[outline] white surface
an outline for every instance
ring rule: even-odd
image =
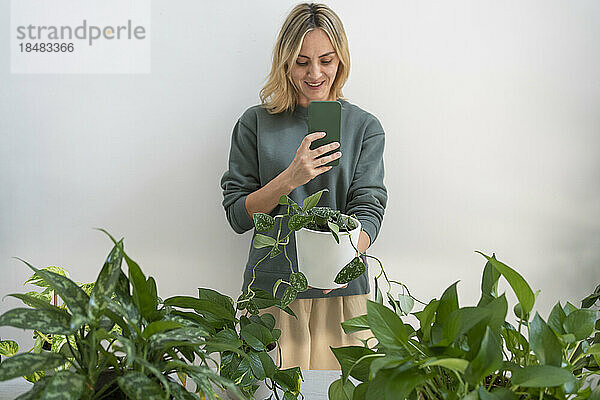
[[[0,382],[0,400],[5,400],[14,399],[18,396],[30,390],[34,385],[22,378],[16,378],[11,380],[7,381]]]
[[[438,296],[457,279],[462,306],[476,303],[484,260],[474,249],[492,253],[520,271],[541,293],[537,300],[544,319],[558,298],[576,303],[600,282],[600,157],[600,45],[600,2],[592,0],[449,1],[382,1],[334,0],[326,2],[342,17],[349,38],[352,63],[350,78],[344,92],[350,101],[377,115],[386,131],[385,167],[389,201],[380,235],[370,251],[386,264],[390,277],[406,283],[414,295],[423,300]],[[125,247],[146,273],[156,278],[160,296],[195,295],[199,286],[213,288],[238,298],[251,234],[235,235],[225,220],[219,181],[225,169],[234,122],[248,106],[258,103],[258,92],[269,69],[271,52],[281,23],[296,1],[281,0],[212,2],[182,1],[152,1],[152,74],[142,75],[10,75],[8,28],[0,40],[0,296],[32,289],[21,284],[31,272],[11,256],[19,256],[38,266],[57,265],[67,267],[78,282],[93,281],[111,247],[108,238],[90,228],[100,226],[125,239]],[[25,350],[32,343],[29,332],[0,326],[1,338],[16,338]],[[0,26],[9,27],[9,1],[0,1]],[[7,298],[0,302],[0,313],[22,304],[17,299]],[[371,273],[378,272],[375,262],[370,261]]]
[[[330,232],[325,232],[315,231],[304,228],[296,232],[296,246],[298,261],[298,270],[306,275],[308,281],[308,285],[314,288],[327,289],[343,287],[345,284],[336,284],[334,281],[337,275],[342,268],[356,257],[356,252],[354,248],[358,243],[361,227],[360,223],[357,219],[352,218],[357,227],[350,232],[342,232],[338,233],[339,245],[335,240]]]
[[[303,371],[304,381],[302,385],[302,392],[307,400],[327,400],[327,395],[329,386],[332,382],[340,377],[340,371]],[[17,378],[9,381],[0,382],[0,400],[6,400],[13,399],[19,395],[28,391],[33,385],[21,378]],[[255,398],[261,400],[268,397],[270,392],[267,390],[259,390]],[[264,397],[259,396],[264,394]]]

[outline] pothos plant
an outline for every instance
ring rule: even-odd
[[[176,296],[165,300],[165,305],[173,309],[172,313],[192,321],[201,318],[211,335],[203,349],[208,354],[219,353],[220,357],[219,371],[220,375],[234,382],[246,398],[253,399],[261,381],[272,391],[271,398],[280,399],[279,391],[283,392],[283,399],[288,400],[297,399],[300,395],[302,375],[298,367],[286,369],[279,368],[268,353],[276,347],[281,331],[275,328],[275,317],[269,313],[259,313],[260,311],[273,306],[281,308],[287,313],[294,315],[289,307],[282,307],[281,300],[261,289],[255,289],[252,300],[234,302],[232,298],[207,288],[198,288],[198,297]],[[190,309],[194,311],[174,311],[178,309]]]
[[[67,310],[66,304],[59,304],[58,296],[47,281],[36,272],[25,281],[25,284],[30,284],[41,289],[41,291],[30,291],[24,294],[9,294],[8,296],[17,298],[21,300],[27,305],[35,308],[37,306],[29,300],[32,297],[53,305],[60,309]],[[38,354],[44,351],[58,353],[68,338],[64,335],[54,335],[34,330],[33,335],[34,343],[28,353]],[[10,357],[18,353],[19,349],[18,343],[9,339],[8,341],[0,341],[0,354],[6,357]],[[69,276],[68,271],[62,267],[54,266],[50,266],[41,269],[45,271],[50,271],[65,277]],[[34,383],[38,381],[41,377],[45,376],[45,371],[40,370],[23,377],[28,381]],[[77,283],[86,294],[90,295],[93,288],[94,283]],[[66,361],[65,364],[53,369],[53,373],[61,370],[68,369],[71,365],[71,361]],[[74,345],[74,341],[70,344]]]
[[[323,193],[329,190],[324,189],[304,199],[301,207],[287,195],[280,196],[279,205],[286,206],[286,212],[273,216],[263,213],[253,213],[253,219],[255,227],[258,232],[267,232],[278,226],[277,233],[274,237],[259,233],[254,236],[252,244],[255,249],[270,248],[269,252],[254,265],[252,278],[248,286],[248,290],[239,297],[238,302],[249,302],[248,307],[254,307],[249,301],[255,296],[255,290],[252,286],[255,279],[255,272],[259,266],[267,257],[273,258],[283,254],[287,261],[290,269],[289,282],[279,278],[273,288],[273,296],[277,293],[278,287],[282,284],[288,285],[281,298],[281,306],[285,307],[295,300],[298,293],[308,290],[308,282],[306,277],[302,272],[294,271],[292,263],[287,253],[287,247],[290,235],[299,230],[304,228],[322,231],[329,231],[338,244],[339,242],[339,233],[351,231],[357,227],[356,223],[350,218],[339,211],[326,207],[316,207]],[[357,252],[357,256],[340,270],[334,281],[339,284],[347,284],[364,273],[366,269],[365,265],[361,259],[355,244],[351,240],[352,245]],[[288,230],[287,234],[282,235],[282,227],[285,220]]]
[[[376,301],[367,301],[367,314],[346,321],[341,325],[346,333],[370,329],[374,336],[364,342],[364,346],[349,346],[332,349],[341,366],[342,376],[329,387],[330,400],[431,399],[505,400],[514,399],[600,399],[599,373],[598,364],[600,353],[598,311],[589,308],[600,296],[600,287],[583,301],[581,309],[567,302],[564,306],[557,302],[546,321],[533,311],[536,295],[523,277],[513,269],[492,256],[483,255],[486,259],[481,285],[481,297],[476,306],[459,307],[456,282],[447,289],[440,298],[431,300],[421,311],[411,312],[413,304],[409,301],[398,301],[388,293],[389,307],[385,306],[380,291],[376,291]],[[507,319],[508,305],[505,295],[498,293],[498,280],[504,277],[520,301],[513,309],[516,319]],[[403,320],[409,313],[420,322],[416,328]],[[360,381],[357,387],[349,380],[350,376]]]
[[[0,365],[0,382],[43,370],[47,371],[70,362],[71,367],[49,376],[42,376],[29,391],[19,398],[26,399],[55,398],[68,399],[113,399],[120,393],[134,400],[161,399],[194,399],[184,386],[173,379],[175,373],[184,379],[190,377],[196,384],[195,392],[213,400],[217,397],[213,384],[227,388],[235,393],[241,394],[232,382],[214,372],[207,364],[210,357],[202,348],[211,339],[210,324],[207,318],[199,316],[190,318],[175,311],[158,297],[155,279],[144,275],[137,263],[125,253],[122,240],[118,241],[109,235],[114,245],[101,270],[90,294],[67,277],[50,270],[39,269],[22,260],[28,266],[55,291],[67,307],[59,307],[30,294],[15,295],[31,307],[12,309],[0,316],[0,326],[9,326],[67,337],[59,352],[21,353],[4,360]],[[124,258],[128,267],[128,276],[120,269]]]

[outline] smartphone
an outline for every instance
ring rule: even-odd
[[[313,150],[323,145],[335,142],[341,143],[341,113],[342,107],[340,101],[310,101],[308,108],[308,133],[319,132],[326,132],[326,136],[316,140],[311,143],[310,149]],[[339,165],[339,158],[326,164],[326,166],[335,166]],[[322,157],[332,154],[340,150],[341,146],[321,156]]]

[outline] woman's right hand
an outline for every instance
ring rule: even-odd
[[[341,152],[337,152],[327,156],[319,158],[318,157],[339,147],[340,145],[337,141],[330,144],[324,145],[313,150],[309,149],[312,142],[325,136],[326,132],[315,132],[305,136],[299,147],[293,160],[287,169],[289,180],[293,188],[295,188],[305,184],[318,175],[330,170],[333,166],[323,166],[326,164],[341,157]]]

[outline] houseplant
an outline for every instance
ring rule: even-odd
[[[480,300],[475,307],[459,307],[456,282],[450,286],[439,299],[432,299],[420,312],[411,312],[420,322],[418,329],[403,321],[402,317],[410,312],[411,304],[397,300],[388,292],[389,307],[383,306],[383,297],[377,288],[377,301],[368,301],[367,314],[344,322],[342,326],[347,333],[370,329],[375,336],[363,346],[351,346],[332,349],[341,366],[342,376],[329,387],[329,398],[333,400],[345,399],[470,399],[600,399],[600,386],[589,377],[599,377],[598,362],[600,347],[597,343],[597,311],[586,308],[579,309],[570,303],[556,303],[546,322],[538,313],[532,314],[536,296],[524,278],[513,269],[495,258],[483,255],[487,260],[483,273]],[[498,294],[497,287],[500,276],[506,279],[519,300],[513,311],[516,317],[514,324],[507,320],[508,305],[504,294]],[[349,375],[361,382],[356,387],[348,380]],[[600,296],[588,296],[587,305],[597,300]]]
[[[252,299],[241,296],[236,303],[229,297],[207,288],[199,288],[198,297],[176,296],[165,300],[165,305],[177,309],[191,309],[195,312],[174,311],[183,317],[192,320],[199,318],[206,318],[210,331],[210,337],[203,350],[208,354],[219,353],[220,359],[220,375],[237,384],[245,398],[253,398],[261,382],[272,392],[271,398],[280,399],[278,390],[282,392],[285,400],[297,399],[300,394],[302,374],[299,368],[280,369],[272,359],[268,352],[274,348],[281,333],[275,326],[275,319],[272,314],[259,312],[269,307],[276,306],[293,315],[290,307],[282,307],[280,300],[264,290],[254,289]],[[229,393],[231,397],[240,398],[233,393]],[[238,318],[237,313],[243,313]]]
[[[283,284],[287,285],[281,299],[283,308],[289,305],[296,297],[298,293],[307,290],[309,282],[305,274],[301,271],[294,271],[292,263],[287,253],[287,247],[290,235],[306,227],[318,231],[329,231],[336,242],[340,244],[340,232],[350,232],[352,235],[344,234],[344,240],[348,240],[350,245],[347,249],[351,255],[351,260],[341,267],[334,275],[333,282],[339,285],[344,285],[363,274],[366,268],[357,251],[352,236],[356,238],[360,230],[358,221],[353,217],[346,216],[335,210],[325,207],[316,207],[323,193],[329,190],[324,189],[305,198],[301,207],[286,195],[280,197],[279,204],[287,206],[286,213],[273,216],[263,213],[253,213],[253,219],[257,232],[264,232],[270,231],[278,224],[277,235],[274,237],[259,233],[254,236],[252,244],[255,248],[267,248],[271,250],[253,267],[253,273],[267,257],[273,258],[283,254],[289,265],[291,273],[288,282],[281,279],[276,282],[273,289],[273,295],[277,292],[279,285]],[[253,283],[255,274],[249,284],[247,292],[243,294],[243,299],[251,299],[254,295]],[[282,236],[282,227],[285,219],[287,221],[288,233]]]
[[[171,377],[176,373],[185,380],[189,376],[196,384],[196,391],[210,399],[217,396],[211,383],[225,387],[235,393],[240,393],[234,384],[208,367],[209,356],[202,348],[210,339],[209,325],[206,317],[184,318],[158,298],[155,280],[145,276],[137,264],[125,253],[122,240],[117,241],[109,235],[114,245],[99,274],[90,295],[68,278],[50,270],[38,269],[23,261],[56,292],[67,307],[63,309],[31,295],[25,294],[17,296],[32,308],[11,309],[0,317],[0,326],[10,326],[69,337],[58,352],[21,353],[4,360],[0,365],[0,381],[54,368],[67,362],[72,364],[71,368],[39,379],[31,390],[20,397],[28,399],[55,396],[65,399],[91,399],[114,398],[119,391],[133,399],[157,399],[161,398],[190,399],[194,397]],[[128,276],[120,269],[124,258],[128,267]]]
[[[25,284],[30,284],[40,288],[38,291],[30,291],[24,294],[9,294],[8,296],[14,297],[20,299],[27,305],[36,308],[36,304],[29,300],[31,297],[55,306],[66,311],[66,305],[58,303],[58,296],[49,284],[40,276],[36,272],[25,281]],[[44,351],[59,352],[66,339],[66,335],[54,335],[34,330],[33,335],[34,343],[32,348],[26,352],[31,353],[38,354]],[[10,357],[18,353],[19,348],[17,343],[12,340],[9,347],[3,346],[0,340],[0,355]],[[56,273],[65,277],[69,277],[67,269],[56,266],[43,267],[42,270]],[[44,370],[40,370],[23,377],[28,381],[34,383],[46,374]],[[89,296],[93,288],[93,283],[78,283],[79,287]],[[64,364],[53,369],[52,372],[56,372],[60,370],[68,369],[71,364],[69,360]],[[70,344],[74,345],[73,340]]]

